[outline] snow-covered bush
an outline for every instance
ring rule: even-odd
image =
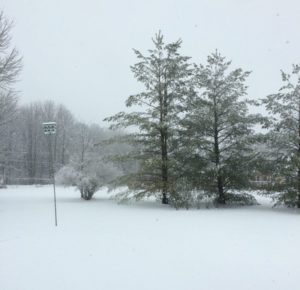
[[[90,160],[90,162],[86,164],[84,168],[73,165],[66,166],[60,169],[56,175],[57,183],[66,186],[76,186],[80,192],[82,199],[89,200],[93,197],[94,193],[102,187],[107,185],[113,180],[121,174],[121,171],[110,163],[106,163],[99,159],[97,160],[96,158]]]
[[[95,192],[99,189],[99,184],[98,180],[94,177],[91,177],[83,176],[78,180],[77,187],[81,194],[81,198],[85,199],[86,200],[90,200],[93,196]]]

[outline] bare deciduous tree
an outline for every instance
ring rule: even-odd
[[[10,35],[13,23],[5,18],[3,12],[0,12],[0,90],[8,91],[12,90],[11,85],[16,82],[19,74],[22,67],[22,59],[19,54],[16,48],[11,48],[11,35]]]
[[[15,119],[17,110],[17,96],[15,90],[13,89],[13,85],[17,80],[19,74],[22,67],[22,59],[16,49],[11,47],[11,31],[13,23],[5,18],[4,14],[0,10],[0,138],[0,150],[7,150],[6,137],[10,135],[8,125],[11,122]],[[7,162],[8,153],[6,151],[5,154],[1,154],[0,159],[0,169],[2,173],[3,181],[5,174],[5,169]]]

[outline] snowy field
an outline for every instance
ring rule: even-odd
[[[58,188],[58,228],[54,227],[52,195],[52,188],[48,186],[40,187],[20,186],[0,190],[0,290],[90,290],[97,289],[110,290],[161,290],[216,290],[220,289],[237,290],[253,289],[258,290],[298,290],[300,273],[300,212],[296,210],[272,209],[267,200],[262,200],[263,205],[253,207],[230,209],[174,210],[152,202],[141,202],[133,204],[119,204],[109,199],[105,191],[98,192],[92,201],[81,201],[78,192],[73,189]]]

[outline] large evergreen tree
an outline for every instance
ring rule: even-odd
[[[179,52],[181,41],[165,44],[162,34],[158,33],[153,40],[154,48],[148,51],[147,55],[142,54],[139,50],[134,50],[139,62],[132,66],[131,69],[137,81],[143,84],[145,88],[143,92],[129,97],[126,102],[127,107],[140,107],[140,110],[129,113],[122,112],[105,120],[115,123],[111,127],[128,127],[133,126],[136,133],[129,134],[125,137],[133,146],[134,150],[128,156],[120,156],[119,160],[137,159],[140,165],[138,172],[126,175],[119,182],[128,186],[129,190],[125,195],[134,192],[135,198],[159,194],[163,203],[167,204],[173,191],[173,185],[175,178],[174,161],[177,148],[177,128],[179,117],[177,106],[189,92],[189,80],[191,73],[188,61],[190,57],[182,56]]]
[[[230,63],[216,51],[208,57],[206,65],[200,65],[195,67],[195,84],[197,92],[194,96],[186,99],[185,109],[187,113],[182,123],[184,128],[183,135],[185,138],[185,146],[189,148],[192,170],[190,169],[191,182],[193,182],[199,187],[216,196],[216,202],[219,204],[225,204],[229,199],[242,197],[233,194],[232,190],[244,188],[247,186],[251,172],[251,166],[255,157],[252,144],[254,135],[253,126],[258,120],[258,116],[248,114],[248,102],[246,99],[247,89],[245,82],[250,72],[245,72],[240,68],[230,71]],[[251,197],[243,195],[244,201],[252,201]]]
[[[269,126],[271,130],[268,136],[269,141],[268,144],[270,148],[268,160],[272,163],[272,180],[271,189],[280,192],[277,198],[279,203],[283,203],[289,206],[296,206],[300,209],[300,65],[294,65],[291,74],[282,72],[282,78],[283,84],[278,93],[267,96],[263,101],[267,109],[272,116],[270,119]]]

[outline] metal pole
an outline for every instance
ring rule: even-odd
[[[52,134],[49,134],[49,145],[50,157],[51,165],[50,163],[51,169],[52,178],[53,184],[54,202],[54,206],[55,222],[55,226],[57,226],[58,225],[57,220],[57,210],[56,193],[55,175],[54,165],[53,156],[52,148],[52,144],[51,139],[50,140]]]
[[[57,226],[57,212],[56,197],[56,190],[55,177],[55,173],[54,169],[53,160],[52,161],[52,167],[53,171],[52,169],[53,175],[53,183],[54,197],[54,201],[55,217],[55,226]]]
[[[52,144],[51,135],[55,135],[56,133],[56,122],[45,122],[43,123],[44,133],[45,135],[49,135],[48,139],[49,151],[49,173],[50,180],[52,176],[53,182],[54,201],[55,225],[56,226],[58,225],[57,220],[57,212],[56,193],[55,175],[54,160],[52,146]],[[54,150],[56,150],[56,140],[55,138],[55,143]]]

